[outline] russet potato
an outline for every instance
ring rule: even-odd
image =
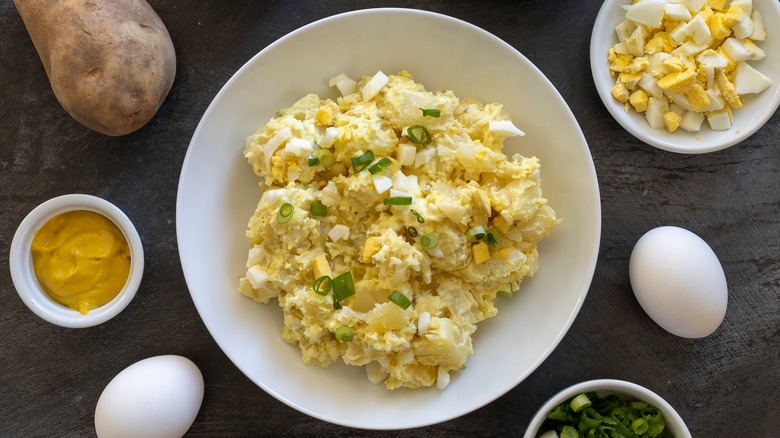
[[[174,80],[176,69],[176,57],[174,47],[166,27],[151,6],[143,0],[13,0],[38,53],[58,101],[71,116],[86,127],[110,136],[121,136],[135,131],[143,126],[153,117],[168,94]]]

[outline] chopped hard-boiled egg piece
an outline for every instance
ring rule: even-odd
[[[669,103],[665,98],[650,97],[645,115],[648,122],[653,129],[665,128],[664,119],[664,113],[668,111]]]
[[[319,278],[323,276],[334,277],[329,263],[326,254],[321,254],[315,258],[312,265],[313,272],[315,279]]]
[[[626,18],[648,27],[659,27],[661,24],[664,16],[666,0],[640,0],[632,5],[624,7],[627,9]]]
[[[762,61],[768,54],[755,42],[767,39],[762,15],[754,7],[753,0],[632,0],[631,4],[622,6],[626,10],[625,19],[616,26],[617,43],[608,50],[607,59],[615,83],[611,90],[614,99],[622,104],[625,110],[644,114],[650,126],[655,129],[698,131],[706,117],[712,130],[730,129],[732,119],[731,111],[743,106],[742,94],[759,93],[767,89],[772,83],[771,79],[751,66],[745,61]]]
[[[495,134],[507,136],[523,136],[526,134],[514,125],[511,121],[507,120],[501,120],[499,121],[490,121],[488,127],[488,132]]]
[[[751,14],[752,10],[752,0],[731,0],[730,5],[730,7],[736,6],[742,9],[745,13],[746,14]]]
[[[689,21],[692,17],[690,12],[686,6],[682,4],[668,3],[664,6],[666,16],[668,19],[676,21]]]
[[[687,131],[691,132],[695,132],[700,131],[701,125],[705,118],[705,114],[694,111],[687,111],[682,117],[680,123],[680,128]]]
[[[328,233],[328,237],[333,241],[336,241],[349,238],[350,230],[348,226],[342,224],[334,225]]]
[[[380,90],[388,83],[389,79],[387,75],[380,71],[379,71],[361,88],[361,93],[364,101],[369,101],[374,97],[379,94]]]
[[[393,181],[390,177],[383,175],[373,175],[372,178],[375,189],[378,194],[384,193],[390,189],[393,185]]]
[[[707,115],[707,119],[712,130],[718,131],[719,130],[726,130],[730,128],[731,124],[731,117],[727,110],[720,110],[716,111],[712,111]]]
[[[247,268],[260,263],[262,255],[262,248],[258,246],[253,246],[249,251],[246,266]]]
[[[418,317],[417,328],[417,334],[422,337],[427,331],[430,325],[431,317],[430,312],[425,311],[420,313]]]
[[[254,289],[261,289],[267,282],[269,278],[268,274],[264,271],[258,265],[254,265],[247,270],[246,277],[247,279]]]
[[[751,17],[753,21],[754,25],[754,29],[752,33],[749,38],[754,41],[764,41],[766,38],[766,34],[762,15],[757,11],[753,11]]]
[[[477,264],[481,264],[487,261],[490,257],[489,248],[486,242],[478,242],[472,245],[472,251],[473,261]]]
[[[398,153],[397,157],[398,163],[402,166],[410,166],[414,164],[415,158],[417,151],[417,146],[410,144],[399,144],[398,149]]]
[[[368,380],[372,383],[377,384],[385,381],[389,375],[387,372],[383,371],[382,367],[380,363],[376,361],[373,361],[365,365]]]
[[[748,64],[744,62],[738,62],[736,67],[734,81],[735,90],[737,94],[752,94],[759,93],[767,89],[772,83],[771,79],[752,67]]]
[[[345,74],[344,73],[340,73],[329,80],[328,87],[336,87],[343,96],[345,96],[354,93],[357,82]]]
[[[450,377],[448,371],[441,367],[439,367],[437,372],[437,376],[436,385],[437,389],[442,390],[448,386],[450,382]]]
[[[340,128],[334,127],[327,127],[319,144],[320,148],[330,148],[333,144],[338,136],[341,132]]]
[[[380,247],[380,238],[377,236],[372,236],[367,239],[365,243],[362,256],[362,260],[364,263],[368,263],[371,261],[371,257],[379,251]]]

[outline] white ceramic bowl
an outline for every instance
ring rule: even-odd
[[[607,379],[602,379],[582,382],[571,386],[560,391],[551,398],[539,409],[530,422],[523,438],[534,438],[541,432],[540,428],[546,419],[547,413],[562,403],[582,393],[594,392],[603,397],[611,394],[618,395],[621,399],[643,401],[660,409],[666,422],[665,430],[669,431],[677,438],[691,438],[691,434],[681,417],[672,406],[656,393],[642,386],[626,381]]]
[[[697,154],[717,151],[734,145],[748,138],[766,123],[780,105],[780,3],[776,0],[753,0],[754,9],[762,14],[767,32],[766,41],[756,43],[768,54],[764,60],[748,62],[754,67],[769,77],[774,82],[768,89],[758,95],[744,95],[744,106],[733,110],[733,123],[729,130],[713,131],[705,119],[700,132],[689,132],[679,129],[670,134],[666,129],[654,129],[650,127],[643,113],[638,113],[632,110],[625,112],[623,104],[617,101],[611,94],[611,90],[615,84],[615,77],[611,76],[607,59],[608,49],[618,42],[614,27],[625,19],[625,10],[620,6],[632,3],[631,0],[605,0],[595,22],[591,38],[590,51],[590,60],[592,73],[598,93],[612,116],[630,133],[638,139],[650,145],[668,151],[689,154]]]
[[[94,196],[82,194],[68,194],[51,199],[43,203],[30,212],[18,227],[11,245],[9,260],[12,279],[18,294],[30,310],[43,319],[53,324],[70,328],[82,328],[98,325],[116,316],[128,305],[135,295],[140,284],[143,273],[144,255],[141,240],[133,224],[122,211],[108,201]],[[116,224],[123,233],[129,244],[131,259],[130,273],[124,287],[114,299],[84,315],[53,300],[42,288],[34,272],[30,247],[36,232],[49,220],[58,214],[75,210],[86,210],[100,213]]]
[[[183,271],[195,305],[212,336],[237,367],[272,396],[309,415],[338,424],[367,429],[404,429],[437,423],[468,413],[498,398],[528,376],[555,348],[576,316],[589,288],[597,257],[600,235],[600,205],[597,181],[588,146],[569,108],[548,80],[521,54],[494,36],[467,23],[438,14],[404,9],[373,9],[333,16],[304,27],[273,43],[249,61],[223,87],[205,113],[191,141],[182,169],[177,200],[177,236]],[[328,79],[343,71],[354,78],[381,70],[388,74],[407,69],[430,90],[452,89],[458,97],[475,97],[487,102],[501,101],[526,136],[507,140],[507,152],[541,157],[544,193],[564,221],[540,247],[540,270],[514,298],[498,300],[499,315],[480,324],[474,338],[474,353],[446,389],[389,390],[369,382],[364,369],[339,363],[325,370],[303,363],[299,349],[282,341],[282,312],[275,300],[270,304],[257,304],[237,292],[238,278],[244,275],[249,244],[244,232],[260,198],[259,180],[242,155],[247,138],[279,111],[309,93],[335,98],[339,92],[328,88]]]

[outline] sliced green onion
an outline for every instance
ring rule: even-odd
[[[591,401],[585,393],[581,393],[572,400],[570,404],[571,408],[574,412],[579,412],[586,408],[591,407]]]
[[[355,294],[355,290],[352,275],[350,271],[348,271],[332,279],[332,287],[333,291],[334,307],[338,304],[344,299]]]
[[[332,288],[331,282],[331,278],[326,275],[320,277],[315,280],[312,287],[315,292],[320,295],[324,296],[328,294]]]
[[[293,216],[294,208],[291,203],[283,203],[279,209],[277,215],[277,219],[278,223],[283,224],[288,223]]]
[[[413,238],[415,238],[418,236],[418,232],[416,228],[411,226],[406,228],[406,234]]]
[[[384,199],[383,204],[386,205],[411,205],[412,201],[412,197],[402,196],[398,196],[396,197],[391,197]]]
[[[311,212],[313,216],[317,216],[322,217],[327,216],[328,212],[327,206],[326,206],[319,201],[318,201],[311,203]]]
[[[485,230],[483,226],[475,226],[468,230],[466,234],[468,242],[473,243],[481,240],[485,238],[486,234]]]
[[[325,168],[329,168],[335,164],[335,156],[330,151],[322,149],[319,153],[319,164]]]
[[[510,290],[509,291],[505,290],[500,290],[496,293],[499,295],[511,298],[514,294],[514,292]]]
[[[432,117],[436,118],[440,117],[441,113],[442,112],[438,109],[428,109],[420,108],[424,117]]]
[[[433,233],[426,233],[420,238],[420,242],[422,246],[426,249],[433,249],[437,247],[439,241],[437,236]]]
[[[405,137],[410,141],[415,144],[425,146],[431,143],[432,137],[429,131],[423,126],[419,125],[415,125],[407,128]],[[415,131],[420,132],[416,135]]]
[[[597,427],[602,424],[602,417],[595,409],[591,408],[587,408],[582,411],[581,424],[582,428],[587,430],[599,428]]]
[[[410,212],[414,215],[416,216],[417,222],[422,224],[423,222],[424,224],[425,220],[420,213],[413,209],[410,209]]]
[[[412,303],[411,300],[398,290],[394,290],[388,297],[389,300],[403,309],[407,309]]]
[[[311,157],[309,158],[308,159],[308,164],[311,168],[320,164],[320,159],[316,157]]]
[[[560,438],[579,438],[579,434],[576,429],[570,426],[564,426],[560,435]]]
[[[374,161],[374,155],[372,151],[368,150],[367,152],[357,157],[352,157],[351,159],[353,167],[354,172],[357,173],[363,170],[370,165],[370,163]]]
[[[393,163],[388,157],[383,157],[367,169],[373,175],[383,171]]]
[[[635,420],[631,423],[631,428],[636,435],[641,435],[645,433],[649,429],[649,425],[643,418],[639,418]]]
[[[335,334],[338,341],[343,342],[348,342],[353,340],[353,333],[352,329],[346,326],[341,326],[336,330]]]
[[[502,243],[501,234],[497,228],[494,227],[487,230],[485,238],[488,245],[492,247],[500,247]]]

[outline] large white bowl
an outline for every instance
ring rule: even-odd
[[[751,65],[772,79],[773,84],[761,94],[744,96],[744,105],[740,108],[733,110],[733,123],[729,130],[713,131],[705,119],[700,132],[689,132],[679,129],[670,134],[666,129],[654,129],[649,126],[644,114],[633,111],[626,112],[623,104],[612,97],[611,90],[615,83],[615,77],[611,76],[607,57],[608,49],[618,42],[614,27],[624,20],[626,11],[620,6],[630,4],[631,0],[606,0],[601,7],[593,28],[590,47],[590,61],[592,73],[597,90],[605,106],[618,123],[638,139],[652,146],[668,151],[687,154],[696,154],[712,152],[732,146],[748,138],[766,123],[780,105],[780,3],[776,0],[753,0],[753,8],[762,14],[767,34],[766,41],[756,43],[768,54],[763,61],[749,61]]]
[[[272,44],[250,60],[227,83],[208,108],[193,137],[182,169],[177,202],[177,234],[183,271],[195,305],[211,334],[230,359],[254,382],[282,402],[312,416],[338,424],[367,429],[402,429],[434,424],[473,411],[509,391],[540,365],[562,339],[578,312],[588,291],[595,267],[600,236],[600,202],[595,172],[587,144],[572,114],[549,81],[522,55],[494,36],[467,23],[434,13],[399,9],[373,9],[334,16],[303,27]],[[501,101],[527,136],[508,140],[508,151],[541,157],[544,193],[564,221],[540,247],[540,270],[513,299],[500,298],[498,317],[481,323],[475,336],[474,354],[445,390],[428,389],[387,391],[384,386],[368,383],[364,369],[340,364],[324,370],[302,362],[298,348],[282,342],[282,312],[275,303],[265,305],[255,303],[236,292],[238,278],[243,275],[249,244],[244,231],[260,197],[259,181],[242,156],[246,138],[275,114],[309,92],[335,98],[337,92],[326,85],[329,78],[343,71],[354,78],[380,70],[392,74],[406,68],[430,90],[451,89],[460,97],[476,97],[486,101]]]

